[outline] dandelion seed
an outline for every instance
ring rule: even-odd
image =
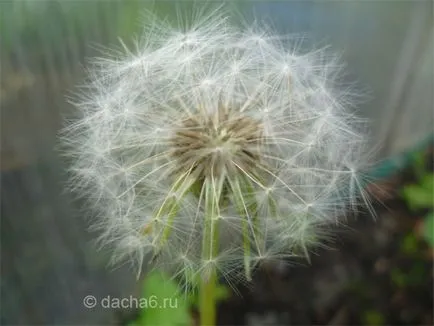
[[[75,104],[83,116],[66,128],[62,138],[68,153],[74,158],[72,188],[98,201],[93,203],[98,214],[94,222],[95,227],[102,230],[101,244],[115,247],[113,260],[131,259],[139,266],[148,258],[158,266],[170,268],[174,275],[193,275],[206,277],[215,269],[231,283],[242,269],[244,277],[250,279],[253,268],[262,261],[307,254],[311,246],[321,244],[321,239],[328,236],[324,226],[332,223],[349,208],[353,209],[361,202],[371,207],[363,189],[362,174],[368,159],[362,121],[347,110],[348,94],[333,86],[339,69],[333,56],[327,59],[325,50],[301,53],[299,43],[295,36],[294,47],[269,31],[257,27],[244,31],[231,24],[223,13],[194,23],[189,31],[184,25],[179,30],[151,19],[154,25],[147,28],[143,42],[136,45],[136,52],[128,50],[123,42],[125,57],[112,60],[98,59],[91,69],[90,82],[83,95]]]

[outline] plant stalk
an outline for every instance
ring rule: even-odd
[[[216,325],[216,305],[217,273],[215,265],[215,260],[218,253],[218,228],[219,204],[222,187],[222,182],[216,182],[208,179],[204,181],[205,193],[205,213],[202,252],[202,258],[207,264],[202,274],[199,289],[200,326],[212,326]]]
[[[217,280],[215,268],[212,272],[212,275],[206,280],[202,279],[200,286],[200,294],[199,292],[200,300],[200,326],[212,326],[216,325],[216,299],[215,301],[216,296]]]

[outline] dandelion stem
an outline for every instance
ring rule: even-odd
[[[212,275],[206,280],[203,278],[200,287],[200,326],[214,326],[216,323],[216,295],[217,281],[217,277],[215,269],[212,271]]]
[[[215,262],[218,252],[218,224],[219,208],[218,206],[223,182],[216,182],[212,179],[207,178],[204,183],[205,191],[205,216],[202,251],[202,255],[205,265],[201,280],[199,292],[200,306],[200,326],[212,326],[216,324],[216,300],[217,278],[217,272],[215,266]]]
[[[252,278],[251,267],[252,249],[252,242],[255,244],[257,253],[261,255],[262,247],[262,242],[258,230],[257,207],[257,203],[255,198],[253,186],[249,179],[243,177],[233,179],[233,181],[229,181],[232,191],[235,204],[239,215],[243,216],[242,223],[243,248],[244,252],[244,266],[246,279],[251,282]]]
[[[167,222],[163,229],[162,236],[160,243],[161,248],[167,241],[173,229],[174,220],[178,213],[179,209],[179,202],[183,199],[186,194],[191,188],[195,180],[193,177],[189,178],[188,179],[190,171],[181,176],[174,184],[170,191],[170,195],[167,196],[159,210],[153,220],[158,220],[162,215],[167,214]],[[173,194],[177,194],[178,197],[174,197]]]

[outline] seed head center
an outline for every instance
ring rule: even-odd
[[[200,179],[211,175],[217,177],[224,173],[228,174],[233,173],[240,168],[248,171],[254,168],[260,162],[260,158],[263,129],[260,122],[250,117],[244,116],[237,112],[232,112],[226,109],[219,109],[216,113],[203,116],[199,115],[189,116],[176,126],[174,134],[171,139],[171,157],[177,161],[177,172],[182,173],[194,170],[198,175]]]

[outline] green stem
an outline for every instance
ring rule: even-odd
[[[242,222],[243,247],[244,253],[244,265],[246,280],[251,281],[252,279],[252,243],[256,246],[256,250],[259,254],[262,248],[259,237],[258,229],[257,208],[257,204],[254,195],[254,189],[249,180],[242,178],[236,178],[230,181],[230,184],[234,200],[238,214],[243,217]]]
[[[217,283],[217,279],[215,269],[214,269],[211,276],[206,280],[202,279],[200,287],[200,326],[214,326],[216,323],[216,302],[215,302]]]
[[[200,326],[212,326],[216,325],[216,300],[217,278],[217,274],[215,266],[215,262],[218,252],[218,232],[219,200],[222,188],[222,182],[216,182],[208,179],[204,181],[205,193],[205,212],[202,255],[205,265],[204,272],[202,273],[199,291],[200,309]]]
[[[177,180],[175,182],[170,191],[170,195],[168,195],[160,208],[154,218],[154,221],[158,221],[159,218],[164,215],[167,215],[167,221],[163,227],[159,248],[163,247],[170,235],[173,229],[173,224],[179,210],[179,203],[191,188],[195,180],[193,177],[189,177],[190,170],[189,172],[183,175]],[[177,199],[172,198],[173,193],[179,194]]]

